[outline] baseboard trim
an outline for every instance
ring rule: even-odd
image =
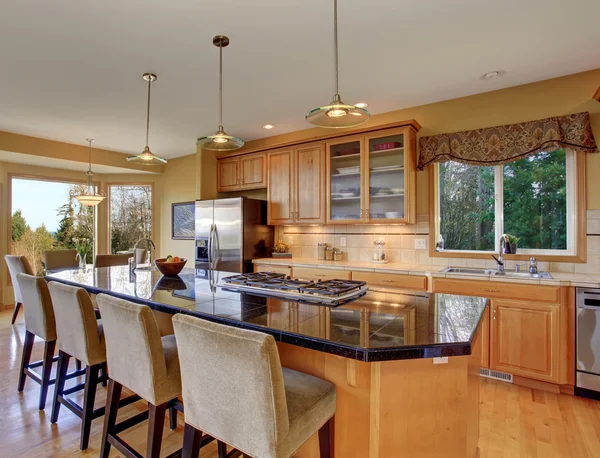
[[[560,394],[560,386],[556,384],[551,383],[514,375],[513,378],[513,384],[517,385],[540,390],[556,394]]]

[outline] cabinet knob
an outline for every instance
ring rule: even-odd
[[[496,320],[497,314],[496,308],[494,308],[493,311],[493,319]]]

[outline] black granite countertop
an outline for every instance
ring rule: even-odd
[[[279,341],[366,362],[467,355],[471,353],[471,344],[477,330],[487,302],[486,298],[408,291],[397,293],[370,292],[355,301],[336,307],[330,307],[223,290],[217,287],[215,292],[208,279],[199,277],[193,269],[186,269],[176,278],[162,277],[158,270],[137,270],[135,276],[130,276],[127,266],[82,270],[68,270],[48,274],[46,279],[83,287],[91,293],[105,293],[149,306],[154,309],[169,313],[184,313],[224,324],[261,331],[272,335]],[[232,273],[215,272],[215,281]]]

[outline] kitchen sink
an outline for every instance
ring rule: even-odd
[[[441,271],[444,273],[449,273],[469,275],[474,275],[491,276],[489,275],[516,278],[545,279],[552,279],[552,276],[547,272],[540,272],[533,274],[526,272],[507,271],[501,272],[496,270],[490,269],[464,268],[449,267]]]

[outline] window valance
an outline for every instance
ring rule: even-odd
[[[509,125],[424,137],[420,137],[420,151],[417,169],[421,170],[432,163],[452,160],[477,165],[496,165],[508,163],[542,151],[550,152],[565,147],[572,150],[597,153],[598,151],[589,121],[589,112],[575,114]]]

